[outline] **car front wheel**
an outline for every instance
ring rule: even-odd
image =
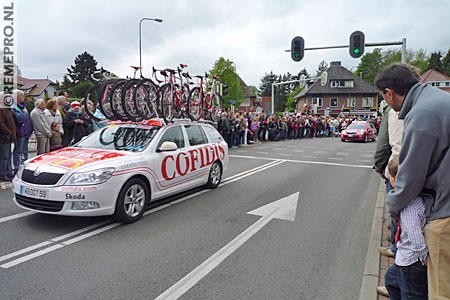
[[[213,163],[210,169],[208,181],[206,185],[207,188],[211,188],[212,189],[217,188],[221,181],[222,174],[222,170],[220,165],[217,161]]]
[[[128,224],[136,221],[140,219],[144,212],[149,196],[149,190],[146,184],[142,179],[137,178],[133,178],[128,181],[125,184],[122,188],[117,199],[115,213],[113,217],[117,221]]]

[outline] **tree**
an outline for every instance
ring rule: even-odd
[[[294,111],[296,108],[296,102],[294,97],[304,89],[299,86],[292,92],[291,92],[287,100],[286,106],[289,110],[290,111]]]
[[[440,51],[438,52],[433,52],[430,57],[428,61],[428,69],[432,69],[437,71],[443,73],[444,71],[443,65],[441,59],[442,55]]]
[[[231,100],[235,100],[238,107],[243,101],[243,93],[241,81],[239,77],[235,72],[235,66],[232,61],[229,60],[222,57],[220,57],[215,63],[213,67],[209,72],[211,75],[215,75],[220,77],[220,83],[228,85],[228,94],[223,96],[223,103],[224,107],[229,107],[231,104]]]
[[[361,61],[356,70],[356,75],[360,75],[367,83],[373,84],[377,73],[383,66],[383,56],[381,52],[381,48],[376,48],[370,53],[366,53],[361,59]]]
[[[446,55],[442,60],[443,69],[443,73],[448,76],[450,76],[450,47]]]
[[[328,69],[328,63],[324,61],[321,61],[318,67],[318,70],[316,72],[316,77],[320,77],[321,74]]]
[[[76,84],[72,89],[73,95],[76,98],[83,98],[87,89],[89,89],[92,85],[93,87],[93,83],[89,81],[84,81],[86,82],[81,82]]]
[[[272,83],[278,82],[277,81],[278,78],[277,75],[273,74],[273,70],[272,72],[271,70],[269,74],[265,73],[265,74],[261,79],[261,83],[259,88],[262,97],[270,97],[271,95],[272,87]]]
[[[67,68],[67,75],[70,79],[71,87],[81,82],[89,81],[92,82],[91,76],[97,69],[97,62],[92,55],[85,51],[81,54],[76,57],[73,65],[69,68]],[[64,85],[64,80],[63,83]]]

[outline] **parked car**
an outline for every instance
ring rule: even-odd
[[[75,216],[90,216],[113,215],[114,219],[124,223],[136,222],[142,215],[150,202],[200,186],[215,188],[220,184],[223,173],[228,168],[228,146],[220,134],[212,125],[205,123],[182,122],[164,125],[160,122],[155,122],[151,125],[145,124],[115,124],[99,129],[72,147],[65,148],[29,159],[22,165],[12,183],[15,203],[21,208],[47,214]]]
[[[372,124],[368,122],[358,121],[354,121],[341,132],[341,142],[350,141],[364,141],[362,142],[375,141],[376,139],[376,129]]]

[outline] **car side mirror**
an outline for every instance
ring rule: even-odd
[[[168,141],[164,142],[163,142],[161,146],[156,150],[156,152],[160,152],[175,151],[179,148],[178,147],[176,143]]]

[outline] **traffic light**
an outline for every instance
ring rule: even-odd
[[[228,85],[224,84],[221,84],[221,88],[220,91],[221,89],[220,95],[223,96],[227,94],[228,94]]]
[[[349,46],[350,56],[354,58],[358,58],[362,56],[364,54],[365,42],[365,36],[363,32],[359,31],[354,31],[350,36]]]
[[[297,36],[293,38],[291,42],[291,57],[293,61],[298,62],[302,60],[304,56],[304,40],[302,37],[298,36]]]

